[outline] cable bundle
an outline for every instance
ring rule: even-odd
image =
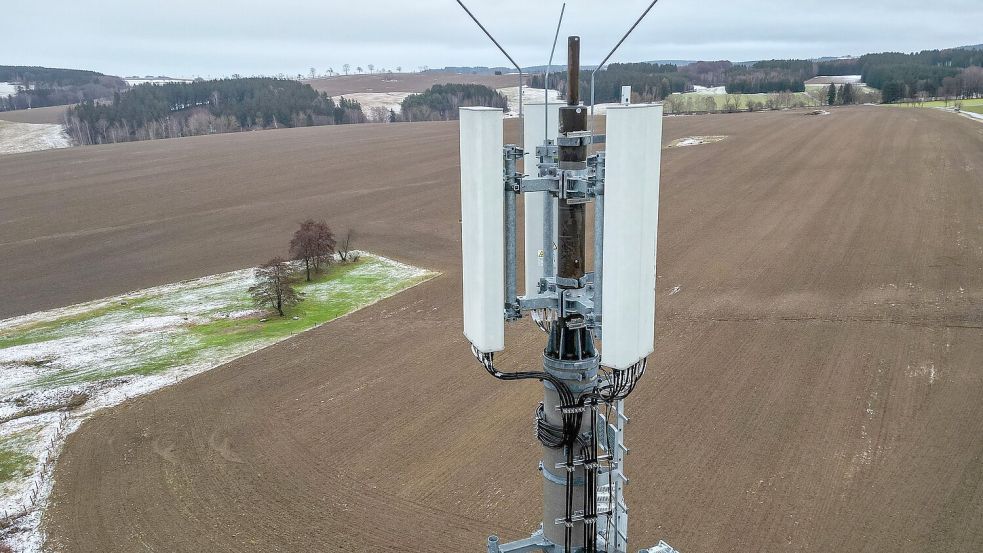
[[[545,308],[531,310],[530,313],[531,317],[535,324],[543,331],[547,333],[551,331],[553,325],[556,321],[557,317],[554,310]]]
[[[508,381],[530,379],[550,382],[555,388],[559,396],[563,424],[559,434],[560,438],[559,442],[543,443],[549,447],[556,448],[573,445],[578,435],[583,413],[572,409],[582,407],[583,403],[579,402],[570,389],[562,380],[545,372],[523,371],[504,373],[494,367],[493,353],[485,353],[480,351],[472,344],[472,352],[490,374],[498,379]],[[555,435],[556,427],[548,424],[543,417],[542,422],[538,427],[549,434]],[[538,435],[542,430],[537,430]]]
[[[597,488],[598,448],[597,408],[599,404],[605,404],[606,420],[610,420],[612,404],[629,396],[646,370],[647,360],[643,359],[626,369],[606,371],[598,386],[577,398],[562,380],[546,372],[536,371],[522,371],[503,373],[494,367],[494,354],[482,352],[472,345],[472,352],[488,373],[498,379],[508,381],[530,379],[551,382],[559,396],[563,425],[559,426],[550,423],[546,420],[544,403],[540,403],[535,413],[537,438],[544,446],[555,449],[565,448],[568,468],[574,466],[574,453],[576,445],[585,466],[584,507],[584,542],[587,553],[596,553]],[[566,553],[571,553],[573,504],[574,498],[573,471],[567,471],[566,484],[566,522],[564,549]],[[614,499],[609,495],[608,522],[608,540],[610,536],[612,515],[619,506],[610,504]],[[591,418],[589,432],[580,433],[583,416],[588,410]],[[605,449],[610,452],[614,447],[605,428]],[[544,320],[540,327],[548,330],[550,322]],[[612,490],[611,470],[608,474],[608,487]]]

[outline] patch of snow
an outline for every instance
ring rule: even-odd
[[[906,369],[906,375],[911,378],[926,378],[929,384],[931,385],[935,383],[937,379],[937,371],[934,362],[928,361],[930,362],[924,362],[914,367],[909,364]]]
[[[873,424],[877,412],[875,408],[875,403],[878,399],[878,393],[874,389],[868,397],[865,411],[866,415],[866,422],[861,424],[860,437],[862,443],[862,447],[853,457],[852,461],[846,470],[845,476],[851,480],[855,474],[872,463],[874,456],[874,442],[872,436],[867,432],[867,423]],[[881,372],[882,368],[877,371]]]
[[[621,102],[613,102],[611,103],[607,103],[595,104],[594,109],[594,116],[601,116],[605,115],[608,108],[622,106]],[[590,112],[590,106],[586,104],[585,108]],[[664,114],[667,116],[675,116],[670,114]],[[640,104],[632,104],[635,105],[642,105]]]
[[[702,95],[727,95],[725,86],[710,87],[706,87],[694,85],[694,93]]]
[[[351,99],[359,102],[365,114],[371,118],[373,108],[381,108],[399,113],[401,112],[401,104],[404,99],[414,93],[408,92],[373,92],[352,93],[341,95],[347,99]],[[508,99],[510,109],[506,117],[518,117],[518,86],[496,89]],[[523,100],[527,103],[545,102],[545,96],[543,89],[523,87]],[[555,90],[549,90],[550,102],[559,102],[559,92]]]
[[[594,116],[601,116],[605,115],[608,108],[613,106],[617,107],[623,105],[619,102],[613,102],[615,103],[610,103],[594,104]],[[589,113],[590,109],[590,105],[585,106]]]
[[[44,540],[44,534],[40,526],[42,511],[31,505],[42,505],[50,493],[52,482],[50,476],[55,460],[60,452],[66,436],[77,428],[81,422],[57,413],[46,413],[28,421],[23,420],[9,422],[5,426],[4,431],[11,434],[34,433],[33,439],[28,442],[28,446],[22,450],[36,459],[29,478],[19,483],[9,482],[0,488],[0,510],[13,518],[17,515],[15,522],[0,534],[0,538],[16,552],[31,553],[41,553]]]
[[[726,136],[692,136],[675,140],[666,146],[666,148],[674,148],[708,144],[719,142],[727,138]]]
[[[124,78],[123,80],[130,86],[136,86],[146,84],[160,85],[170,83],[189,83],[193,81],[190,79],[168,78]]]
[[[508,99],[509,105],[509,110],[506,117],[518,117],[519,97],[519,86],[513,87],[503,87],[496,90]],[[527,104],[532,103],[542,103],[546,101],[547,93],[541,88],[535,88],[524,86],[522,90],[523,101]],[[548,90],[549,103],[560,103],[559,95],[559,91],[551,89]]]
[[[843,84],[862,84],[862,75],[842,75],[840,76],[818,76],[808,80],[805,84],[823,84],[827,85],[832,84],[842,85]]]
[[[72,145],[62,125],[48,124],[17,123],[0,120],[0,155],[7,154],[21,153],[51,149],[67,148]]]
[[[401,110],[401,104],[404,99],[413,93],[407,92],[364,92],[340,95],[348,99],[357,101],[361,106],[365,115],[371,117],[371,109],[378,107],[394,111],[398,114]]]
[[[0,97],[4,97],[17,94],[18,89],[21,85],[17,83],[4,82],[0,82]]]

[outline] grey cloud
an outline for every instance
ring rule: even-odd
[[[103,0],[97,4],[65,0],[52,0],[45,3],[16,2],[4,9],[5,31],[0,37],[3,63],[89,68],[115,74],[169,74],[177,76],[306,72],[312,66],[321,71],[347,63],[382,68],[455,65],[508,65],[453,0],[334,2],[247,0],[234,2]],[[764,0],[755,2],[662,0],[615,58],[622,60],[692,58],[745,60],[780,57],[810,57],[892,50],[909,51],[983,42],[978,25],[983,19],[983,3],[978,0],[943,0],[931,2],[908,0],[802,0],[795,2]],[[560,1],[470,0],[468,4],[523,65],[545,64]],[[585,63],[597,62],[647,4],[647,0],[569,1],[563,33],[583,36]]]

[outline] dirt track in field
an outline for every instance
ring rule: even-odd
[[[326,92],[332,96],[356,93],[376,92],[422,92],[436,84],[481,84],[494,88],[517,86],[518,75],[490,75],[429,72],[427,73],[417,73],[371,74],[339,76],[304,81],[317,90]]]
[[[539,486],[538,449],[529,428],[540,386],[493,381],[472,359],[460,331],[459,238],[455,123],[308,128],[93,147],[8,156],[0,161],[0,270],[6,316],[250,265],[280,252],[293,224],[307,215],[324,216],[338,228],[354,225],[367,249],[444,272],[443,276],[343,319],[92,418],[67,441],[46,519],[49,543],[64,552],[478,551],[491,531],[512,540],[536,529],[540,497],[521,493]],[[977,551],[983,548],[983,255],[983,124],[940,112],[860,107],[816,117],[790,112],[666,119],[666,142],[690,135],[728,135],[723,142],[665,152],[660,214],[657,346],[645,378],[629,401],[627,474],[633,549],[664,539],[685,553],[734,551]],[[526,320],[510,329],[502,370],[537,367],[543,336]]]

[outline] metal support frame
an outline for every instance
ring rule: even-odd
[[[555,346],[560,339],[557,333],[588,330],[593,339],[600,339],[604,327],[600,316],[603,297],[603,236],[604,220],[605,152],[599,152],[586,158],[583,168],[560,168],[560,148],[579,148],[603,141],[604,135],[591,136],[583,131],[572,131],[536,147],[538,175],[532,178],[518,172],[516,161],[524,155],[522,149],[514,145],[504,146],[503,192],[505,196],[506,320],[515,320],[532,310],[550,309],[558,316],[549,341]],[[624,401],[619,399],[613,404],[612,420],[608,420],[594,409],[584,408],[603,430],[604,439],[598,443],[599,454],[589,463],[581,456],[570,456],[565,450],[553,458],[553,463],[539,462],[545,486],[567,486],[584,487],[587,470],[591,471],[597,483],[596,512],[587,515],[583,508],[572,511],[571,516],[544,520],[544,527],[576,527],[588,523],[597,525],[597,550],[612,553],[627,553],[628,508],[624,501],[624,488],[629,480],[624,471],[625,454],[629,451],[624,442],[625,425],[629,420],[625,414]],[[547,271],[538,292],[516,296],[517,254],[516,196],[526,192],[547,192],[552,201],[545,202],[544,236],[551,241],[553,202],[565,201],[574,205],[594,202],[593,270],[577,278],[551,273],[552,259],[546,257]],[[574,360],[563,360],[564,355],[551,356],[549,345],[544,356],[544,369],[581,393],[597,383],[599,358],[593,350],[592,339],[588,338],[583,344],[588,350],[577,350]],[[496,536],[489,537],[488,550],[498,552],[543,551],[549,553],[564,552],[562,544],[548,539],[549,532],[542,529],[529,538],[501,545]],[[550,391],[556,389],[548,382],[544,382],[547,392],[545,405],[555,412],[560,409]]]
[[[524,156],[522,149],[514,145],[505,146],[503,154],[504,160],[504,221],[505,229],[516,229],[516,205],[521,177],[516,171],[516,161]],[[514,231],[505,233],[505,320],[514,320],[521,317],[517,296],[517,235]]]
[[[515,297],[512,282],[507,278],[506,290],[507,318],[528,309],[552,309],[558,318],[550,330],[550,339],[544,354],[544,370],[578,396],[597,387],[599,360],[587,322],[596,320],[594,303],[598,298],[593,274],[587,273],[584,261],[585,227],[584,204],[593,200],[603,188],[599,185],[595,158],[588,164],[587,153],[592,138],[586,127],[586,110],[579,103],[575,79],[567,95],[567,106],[560,111],[560,133],[554,145],[547,143],[537,149],[539,177],[525,179],[516,173],[512,146],[505,148],[505,193],[511,196],[523,192],[547,192],[553,201],[547,202],[543,229],[548,251],[552,250],[552,203],[559,202],[558,266],[554,275],[552,255],[546,259],[547,273],[539,294]],[[596,447],[585,450],[588,457],[575,453],[570,445],[559,449],[543,446],[544,519],[541,532],[528,539],[501,545],[495,537],[489,538],[488,552],[521,551],[574,552],[598,547],[596,495],[588,497],[588,482],[596,482],[603,463],[613,458],[596,459]],[[545,423],[556,426],[569,408],[560,402],[557,387],[544,380],[545,393],[542,412]],[[507,236],[506,241],[506,268],[511,267],[515,232],[514,199],[506,201]],[[568,72],[579,69],[580,37],[569,37],[568,42]],[[595,401],[583,414],[579,434],[595,427],[596,407]]]
[[[605,526],[604,537],[609,550],[619,552],[627,550],[628,508],[623,499],[624,486],[628,483],[628,479],[624,472],[624,458],[628,450],[624,442],[624,436],[625,424],[630,421],[624,413],[624,400],[618,400],[614,406],[613,421],[600,414],[597,417],[606,430],[602,448],[611,458],[611,471],[604,475],[607,479],[607,483],[599,485],[599,504],[602,497],[606,497],[610,506],[610,515],[598,524]]]
[[[521,318],[524,312],[536,309],[553,309],[554,311],[580,315],[594,332],[596,339],[601,335],[600,320],[601,289],[599,283],[602,254],[604,163],[604,152],[587,157],[587,171],[559,169],[557,159],[559,147],[548,142],[536,148],[539,177],[530,178],[518,173],[515,162],[523,153],[514,145],[505,146],[503,153],[505,161],[504,189],[506,196],[506,319],[511,320]],[[594,271],[586,273],[579,279],[567,279],[552,274],[552,247],[547,247],[544,257],[547,276],[541,282],[539,293],[528,293],[524,296],[515,296],[515,194],[528,192],[548,192],[553,199],[565,198],[568,203],[595,203]],[[552,202],[546,202],[543,233],[547,244],[552,242]],[[567,141],[570,146],[577,146],[584,137],[578,135],[576,143]],[[588,135],[586,144],[590,144]]]
[[[500,544],[498,536],[492,535],[487,540],[487,553],[527,553],[538,552],[553,553],[555,550],[555,545],[545,538],[540,527],[538,531],[528,538],[511,542],[506,544]]]
[[[614,408],[614,422],[599,413],[597,396],[583,395],[598,388],[600,359],[593,342],[602,335],[604,194],[605,153],[588,156],[589,146],[605,142],[605,136],[593,134],[595,76],[659,0],[653,0],[591,74],[589,124],[587,109],[579,100],[580,38],[568,37],[567,105],[560,109],[559,134],[554,143],[548,140],[534,151],[538,160],[536,177],[527,177],[517,172],[517,160],[523,156],[525,144],[505,146],[503,157],[505,306],[504,319],[514,321],[530,310],[552,311],[557,319],[540,327],[550,333],[543,357],[544,397],[537,419],[549,432],[577,410],[576,442],[544,440],[543,457],[539,467],[543,474],[544,518],[539,530],[528,538],[504,544],[494,535],[486,539],[487,553],[578,553],[586,550],[619,553],[627,552],[627,507],[623,500],[623,487],[629,481],[624,473],[624,426],[627,422],[622,395],[609,395],[603,402]],[[526,296],[517,296],[517,244],[516,227],[517,195],[526,192],[547,192],[543,216],[544,272],[538,291],[526,290]],[[585,247],[585,204],[594,202],[593,272],[586,272]],[[519,72],[520,130],[524,124],[522,99],[524,80],[523,70],[463,3],[458,3]],[[506,375],[494,369],[491,355],[473,350],[492,375],[505,379]],[[563,3],[553,42],[554,52],[566,7]],[[648,552],[675,553],[664,541]],[[581,398],[578,403],[560,402],[559,392]],[[551,51],[544,84],[548,91],[553,55]],[[600,497],[608,497],[606,510],[599,509]],[[553,226],[558,223],[557,243],[553,242]],[[598,426],[603,429],[604,441],[598,441]],[[583,436],[591,436],[587,446],[581,443]],[[571,436],[564,421],[564,439]],[[554,221],[554,201],[559,207]],[[582,455],[573,449],[580,443]]]
[[[594,268],[592,293],[594,310],[591,319],[591,326],[594,330],[594,338],[600,340],[602,336],[602,322],[601,318],[603,295],[603,244],[604,204],[605,156],[602,151],[593,157],[593,179],[591,189],[595,200],[594,205]]]
[[[586,158],[585,169],[560,169],[560,148],[578,148],[595,143],[591,136],[581,131],[572,131],[536,147],[538,176],[532,177],[521,174],[515,164],[524,152],[514,144],[503,147],[503,191],[506,196],[506,317],[510,320],[521,318],[527,311],[548,309],[557,314],[557,324],[551,336],[551,343],[557,342],[556,333],[587,328],[595,339],[600,339],[604,327],[600,316],[603,297],[603,236],[604,220],[605,152],[599,152]],[[594,203],[594,270],[576,278],[546,273],[538,292],[515,296],[516,195],[524,192],[546,192],[552,200],[547,205],[546,213],[552,214],[551,204],[565,199],[569,203]],[[576,509],[570,516],[544,520],[544,526],[552,523],[554,527],[574,527],[589,523],[597,525],[597,551],[622,553],[627,551],[628,508],[624,501],[624,488],[629,480],[624,471],[627,448],[624,441],[625,425],[628,421],[623,400],[614,402],[611,421],[593,409],[583,409],[596,419],[604,437],[598,444],[598,455],[589,463],[581,456],[573,456],[557,462],[568,452],[561,452],[551,465],[541,461],[539,466],[545,486],[564,487],[569,483],[577,488],[585,486],[586,471],[592,471],[597,484],[596,511],[589,515],[584,508]],[[585,390],[598,379],[597,356],[592,351],[592,345],[588,344],[587,357],[572,361],[551,357],[549,345],[544,360],[544,369],[577,390]],[[556,553],[564,551],[562,545],[549,539],[542,529],[532,537],[505,544],[489,540],[489,552],[541,551]],[[543,235],[551,238],[552,222],[548,220],[544,223]],[[552,385],[545,381],[548,405]],[[593,139],[603,140],[603,135],[596,135]],[[553,411],[559,409],[554,400]],[[550,259],[546,267],[553,267]]]

